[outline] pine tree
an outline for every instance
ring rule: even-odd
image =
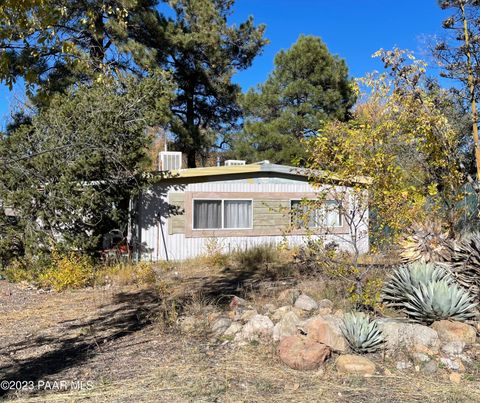
[[[255,56],[259,54],[266,42],[263,36],[265,26],[255,26],[251,17],[239,25],[228,25],[228,19],[232,13],[234,0],[177,0],[169,2],[174,15],[170,18],[159,12],[155,16],[133,24],[129,35],[155,53],[154,66],[170,72],[177,89],[171,108],[173,119],[171,130],[174,136],[177,149],[187,154],[188,167],[196,167],[199,157],[206,158],[212,147],[222,141],[221,136],[234,128],[241,114],[237,100],[240,94],[240,87],[232,82],[233,74],[250,66]],[[140,52],[136,60],[140,64],[152,68],[152,62]]]
[[[56,94],[51,98],[49,108],[44,108],[27,124],[20,125],[6,136],[0,137],[0,199],[3,205],[14,210],[17,218],[15,225],[8,224],[8,217],[0,213],[0,245],[20,245],[16,249],[24,249],[27,254],[35,255],[42,251],[48,251],[52,244],[91,253],[99,249],[103,235],[114,229],[125,230],[128,217],[128,204],[131,197],[149,183],[149,177],[144,174],[149,168],[148,151],[151,141],[145,130],[146,126],[155,122],[165,124],[169,119],[169,104],[172,87],[170,81],[160,74],[148,78],[136,79],[132,77],[106,80],[92,85],[80,85],[64,94]]]
[[[233,152],[236,156],[252,160],[268,159],[273,162],[290,164],[295,159],[301,159],[306,155],[301,140],[313,135],[330,119],[347,120],[350,114],[350,110],[355,101],[355,96],[345,61],[331,54],[320,38],[312,36],[301,36],[289,50],[279,52],[275,58],[275,68],[266,81],[255,89],[248,90],[241,103],[244,109],[244,129],[233,142]]]
[[[61,0],[5,0],[0,3],[0,80],[12,87],[18,78],[23,78],[26,84],[27,92],[38,106],[46,105],[51,95],[57,92],[62,92],[72,84],[89,83],[104,76],[126,70],[131,71],[136,69],[135,64],[131,63],[131,52],[139,53],[140,45],[128,37],[127,30],[136,21],[148,18],[149,14],[154,13],[158,0],[95,0],[83,1]]]

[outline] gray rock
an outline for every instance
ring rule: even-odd
[[[427,374],[434,374],[436,373],[438,369],[438,365],[437,364],[434,360],[431,360],[425,364],[422,368],[422,371]]]
[[[423,363],[429,362],[431,359],[427,354],[418,352],[417,353],[413,353],[412,355],[415,361]]]
[[[272,321],[267,316],[259,315],[257,314],[250,319],[242,329],[235,337],[235,341],[246,341],[263,340],[271,338],[272,336],[274,325]]]
[[[276,322],[280,321],[285,315],[287,313],[292,311],[292,307],[290,306],[282,306],[275,310],[272,316],[272,320]]]
[[[318,305],[317,302],[310,297],[304,294],[301,294],[296,300],[293,307],[298,308],[307,311],[312,311],[318,309]]]
[[[225,331],[223,334],[224,337],[231,337],[235,336],[238,332],[240,332],[242,328],[242,324],[238,322],[233,322]]]
[[[423,325],[400,322],[389,320],[379,320],[378,323],[386,341],[386,346],[388,350],[396,350],[404,348],[407,348],[413,351],[426,353],[439,351],[440,341],[437,332],[431,328]]]
[[[243,307],[247,306],[247,301],[244,299],[240,297],[236,296],[235,295],[232,299],[230,303],[230,307],[231,309],[235,309],[238,307]]]
[[[229,318],[221,317],[214,322],[212,326],[212,331],[214,335],[219,336],[223,334],[230,326],[232,322]]]
[[[396,363],[396,366],[397,370],[405,370],[410,368],[414,365],[410,362],[406,361],[400,361]]]
[[[451,370],[457,371],[461,371],[464,370],[464,367],[462,363],[456,360],[452,360],[451,358],[442,357],[441,359],[440,357],[440,363],[442,364],[446,367]]]
[[[286,313],[282,319],[274,326],[273,333],[273,341],[279,341],[288,336],[295,335],[298,330],[297,326],[303,321],[293,312],[291,311]]]
[[[443,344],[441,348],[442,351],[450,355],[457,355],[462,354],[463,351],[465,347],[465,342],[461,341],[450,341],[450,342]]]
[[[241,313],[240,320],[245,323],[247,322],[256,315],[259,313],[254,309],[249,309],[247,310],[246,310]]]
[[[263,306],[263,312],[266,314],[271,314],[275,312],[277,308],[276,307],[276,306],[270,303],[268,303]]]
[[[318,308],[322,309],[327,308],[333,308],[333,302],[331,300],[327,299],[323,299],[318,302]]]

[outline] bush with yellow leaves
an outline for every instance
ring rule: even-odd
[[[50,266],[38,275],[38,284],[43,288],[49,288],[58,291],[69,289],[82,288],[93,284],[95,271],[95,267],[92,261],[89,257],[76,252],[60,253],[54,249],[52,252],[52,261]]]

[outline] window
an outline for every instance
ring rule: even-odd
[[[306,226],[310,228],[329,227],[337,227],[342,226],[341,216],[338,203],[333,200],[326,200],[322,208],[314,208],[308,205],[308,202],[304,202],[300,200],[291,200],[292,223],[295,227],[300,228]]]
[[[218,200],[194,200],[193,223],[193,229],[217,229],[222,227],[222,215],[221,213],[222,201]]]
[[[252,228],[252,200],[193,200],[193,229],[245,229]]]

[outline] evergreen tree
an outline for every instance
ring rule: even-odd
[[[477,57],[480,52],[480,24],[478,18],[480,0],[438,0],[441,9],[449,10],[451,14],[443,23],[443,27],[451,33],[445,40],[439,41],[436,45],[433,53],[442,68],[441,76],[460,81],[463,85],[470,110],[471,130],[476,166],[476,184],[471,177],[470,181],[477,192],[480,206],[480,187],[478,183],[480,176],[480,143],[478,129],[478,116],[477,105],[480,95],[480,65]]]
[[[172,87],[162,74],[140,79],[128,78],[111,79],[88,86],[79,86],[63,94],[53,95],[49,108],[43,108],[40,113],[32,118],[31,124],[24,124],[0,139],[0,199],[4,207],[12,208],[17,218],[16,222],[12,224],[2,211],[0,215],[0,245],[16,245],[17,249],[33,255],[50,248],[52,244],[93,253],[99,247],[103,235],[114,229],[125,230],[128,217],[128,204],[131,197],[150,181],[144,173],[149,164],[147,152],[152,139],[146,134],[145,127],[153,122],[166,124],[169,118],[169,104]]]
[[[126,70],[135,70],[137,66],[131,62],[131,52],[139,53],[141,46],[127,35],[127,27],[153,13],[158,0],[83,0],[79,1],[65,0],[5,0],[0,3],[0,80],[11,87],[19,77],[25,79],[28,94],[34,99],[37,105],[45,105],[53,93],[64,90],[72,84],[91,82],[103,75]]]
[[[350,114],[350,110],[355,101],[355,96],[345,61],[331,54],[320,38],[312,36],[301,36],[295,44],[287,51],[280,51],[275,58],[275,68],[266,81],[255,89],[249,90],[243,97],[242,104],[244,111],[244,129],[233,142],[233,154],[238,157],[245,158],[251,161],[266,159],[276,163],[291,163],[295,159],[301,159],[306,155],[301,140],[313,135],[330,119],[347,120]]]
[[[240,94],[240,87],[232,82],[233,73],[248,68],[267,41],[263,38],[264,25],[255,26],[251,17],[239,25],[228,25],[228,19],[232,12],[234,0],[177,0],[169,2],[174,16],[168,17],[159,12],[155,15],[132,24],[129,35],[155,53],[154,65],[170,72],[177,89],[171,108],[173,116],[171,130],[174,135],[177,149],[187,154],[188,167],[196,167],[199,157],[206,157],[223,133],[230,131],[236,124],[241,114],[237,101]],[[141,51],[136,60],[139,64],[150,67],[149,61]]]

